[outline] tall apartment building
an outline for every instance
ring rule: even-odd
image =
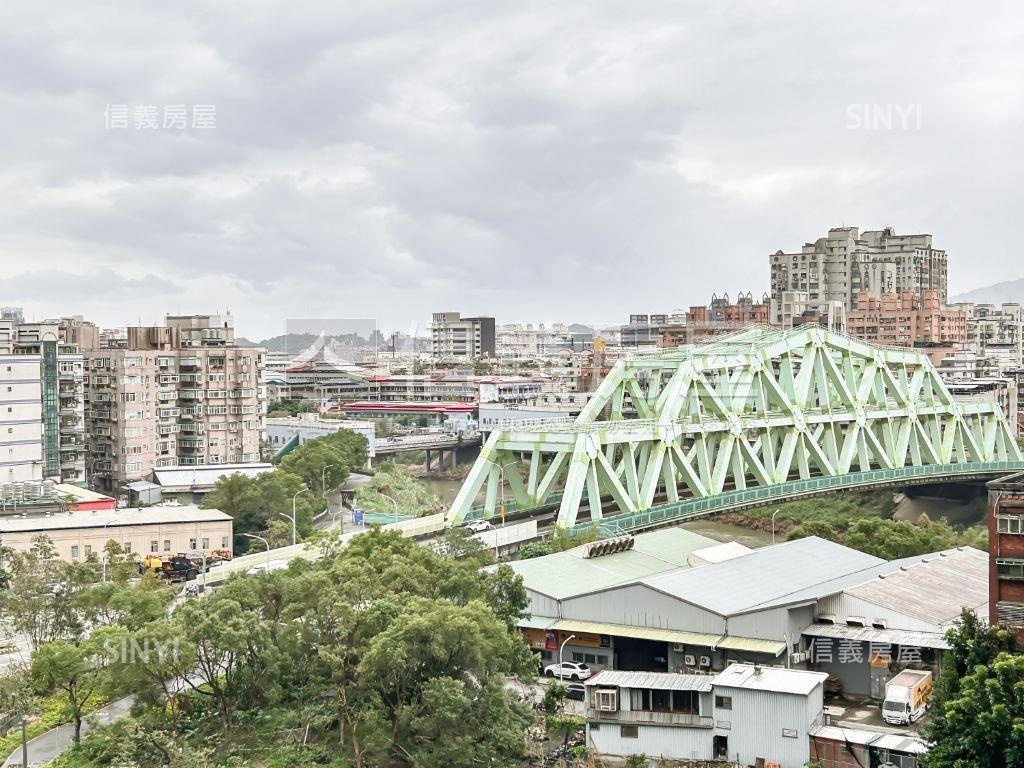
[[[93,488],[112,494],[122,493],[127,484],[144,478],[156,467],[259,462],[261,445],[264,438],[266,401],[261,376],[265,352],[256,348],[236,347],[230,320],[217,316],[168,316],[164,327],[129,327],[125,347],[92,349],[86,352],[86,385],[89,470]]]
[[[926,291],[937,291],[943,304],[947,297],[947,256],[946,251],[934,248],[931,234],[897,235],[892,227],[862,232],[856,227],[831,228],[825,237],[804,245],[799,252],[786,253],[780,250],[770,256],[772,298],[781,300],[783,291],[805,291],[811,300],[841,301],[847,310],[857,309],[857,295],[864,291],[879,295],[909,291],[919,295]]]
[[[43,436],[41,360],[38,356],[15,354],[0,350],[0,486],[7,484],[43,480]],[[4,346],[5,337],[8,332],[0,324],[0,349]]]
[[[682,318],[683,322],[670,323],[660,328],[661,347],[673,347],[691,343],[698,343],[711,337],[741,329],[749,324],[767,324],[769,320],[769,306],[766,295],[759,301],[754,300],[753,294],[740,292],[733,303],[727,293],[720,297],[714,293],[709,304],[705,306],[699,305],[691,306]]]
[[[34,365],[37,369],[39,407],[41,416],[41,476],[65,483],[85,484],[86,479],[85,466],[83,358],[78,346],[80,340],[88,343],[96,334],[96,327],[78,317],[26,323],[18,308],[4,308],[0,313],[0,354],[24,357],[33,361],[27,366],[19,366],[20,376],[25,377],[28,367]],[[19,389],[22,385],[15,383],[3,385]],[[23,388],[18,398],[22,398],[28,393]],[[7,372],[0,370],[0,380]]]
[[[997,360],[1001,369],[1019,368],[1024,366],[1024,354],[1022,354],[1022,340],[1024,336],[1024,320],[1022,316],[1021,305],[1016,303],[1005,303],[1001,305],[964,303],[951,305],[951,309],[961,310],[966,316],[966,345],[979,356]]]
[[[433,314],[431,329],[431,354],[436,359],[470,359],[496,356],[495,321],[493,317],[461,317],[459,312],[440,312]]]
[[[857,309],[849,311],[846,316],[848,332],[852,335],[875,344],[912,347],[947,347],[951,353],[953,345],[965,343],[967,336],[967,324],[965,312],[958,309],[944,307],[938,291],[928,290],[919,295],[911,291],[884,294],[880,296],[864,291],[857,295]]]

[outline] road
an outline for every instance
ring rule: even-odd
[[[28,742],[28,765],[33,767],[45,765],[70,747],[73,743],[74,727],[71,723],[53,729]],[[134,697],[128,697],[112,702],[89,717],[83,725],[82,730],[83,737],[95,727],[90,723],[95,722],[97,726],[107,725],[127,715],[131,708]],[[11,768],[22,765],[22,750],[20,746],[3,762],[3,768]]]

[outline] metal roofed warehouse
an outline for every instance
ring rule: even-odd
[[[680,528],[672,528],[636,535],[632,549],[592,558],[585,557],[586,545],[537,558],[510,562],[510,567],[522,577],[527,590],[558,600],[640,580],[656,574],[687,567],[689,553],[719,544],[715,540]]]
[[[745,613],[763,606],[785,605],[789,595],[799,595],[796,600],[814,600],[809,596],[804,596],[804,591],[831,580],[875,566],[883,565],[886,561],[824,539],[813,536],[764,548],[733,559],[692,569],[668,573],[645,579],[642,583],[654,589],[723,616]]]

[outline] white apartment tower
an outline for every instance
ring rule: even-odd
[[[868,291],[876,295],[910,291],[919,296],[925,291],[938,291],[944,305],[947,297],[947,255],[945,251],[933,248],[931,234],[897,235],[892,227],[862,232],[856,227],[831,228],[825,237],[804,245],[799,252],[787,253],[780,250],[770,256],[772,298],[780,302],[785,292],[804,292],[810,301],[841,301],[847,311],[857,309],[856,299],[859,292]]]
[[[4,452],[9,457],[18,452],[26,461],[29,454],[39,454],[37,471],[25,479],[52,479],[58,482],[85,484],[85,465],[83,357],[77,345],[80,338],[87,338],[95,327],[79,318],[25,322],[20,309],[5,308],[0,311],[0,354],[9,360],[0,367],[0,400],[7,398],[0,417],[12,417],[20,410],[23,418],[12,418],[16,423],[5,425],[0,440],[11,438],[13,442],[6,451],[0,450],[0,463]],[[38,417],[40,449],[28,448],[37,429],[32,423]],[[26,464],[19,463],[20,469],[13,474],[26,475]],[[0,482],[8,482],[7,474],[0,466]],[[28,416],[29,409],[39,416]]]
[[[462,317],[459,312],[439,312],[433,314],[431,329],[431,353],[435,360],[447,359],[464,360],[496,356],[496,345],[495,322],[494,317]]]

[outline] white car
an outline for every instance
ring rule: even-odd
[[[494,526],[488,521],[484,520],[474,520],[467,523],[465,527],[473,533],[481,533],[493,529]]]
[[[560,664],[554,664],[547,666],[544,670],[545,677],[554,678],[567,679],[575,681],[584,680],[592,676],[591,670],[585,663],[567,662],[563,662]]]

